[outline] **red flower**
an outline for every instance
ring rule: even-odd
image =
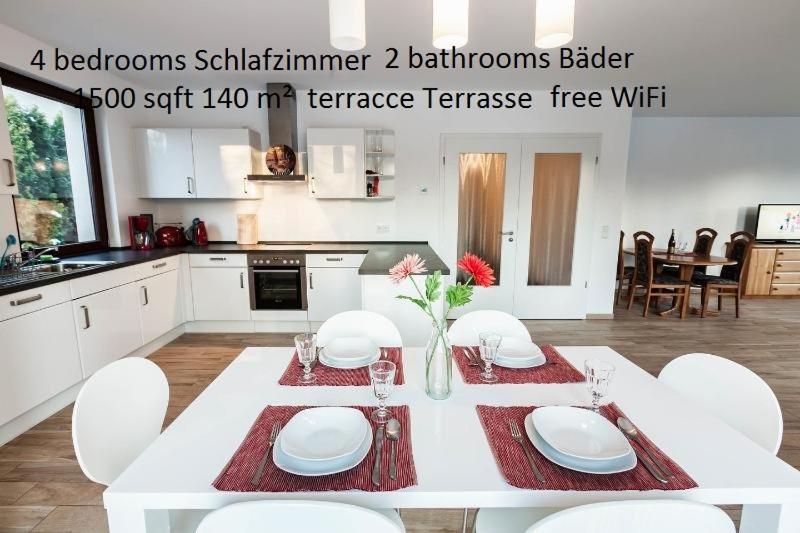
[[[495,281],[494,270],[483,259],[471,253],[467,252],[457,263],[457,266],[473,278],[476,284],[485,287],[491,286]]]

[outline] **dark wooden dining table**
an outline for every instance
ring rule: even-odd
[[[673,265],[679,267],[679,279],[691,282],[694,272],[697,267],[734,265],[738,262],[725,257],[709,255],[695,254],[691,252],[680,253],[680,252],[671,254],[665,249],[653,249],[653,259],[654,263],[662,265]],[[674,304],[671,308],[659,313],[663,315],[671,313],[678,309]],[[629,255],[635,255],[635,250],[631,248],[627,248],[623,251]],[[697,314],[699,309],[692,307],[690,312]]]

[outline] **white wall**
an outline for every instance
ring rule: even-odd
[[[714,247],[717,254],[724,254],[724,244],[731,233],[743,229],[753,231],[758,203],[800,203],[800,117],[782,118],[635,118],[632,123],[628,177],[625,199],[624,229],[629,240],[634,231],[645,230],[656,236],[656,246],[665,247],[671,229],[675,228],[679,239],[687,240],[692,245],[696,228],[711,227],[720,232]]]
[[[131,151],[132,141],[130,128],[135,111],[119,110],[97,110],[95,114],[100,153],[110,245],[121,246],[129,244],[127,229],[127,215],[152,211],[152,202],[136,199]],[[133,85],[110,74],[89,72],[57,71],[50,68],[40,71],[30,65],[34,52],[39,49],[44,49],[46,58],[52,58],[51,46],[0,23],[0,63],[15,70],[71,90],[79,88],[132,86]],[[0,207],[0,219],[8,217],[9,202],[1,202]]]
[[[428,240],[438,252],[443,239],[450,238],[441,234],[441,185],[440,140],[443,133],[592,133],[601,135],[601,160],[594,193],[593,261],[588,313],[610,314],[616,251],[615,234],[620,226],[627,159],[630,113],[611,109],[564,111],[544,109],[525,112],[494,110],[433,111],[421,109],[397,111],[355,111],[313,110],[304,105],[305,96],[297,96],[300,146],[305,149],[305,128],[310,127],[378,127],[395,130],[396,156],[395,201],[370,202],[311,199],[303,184],[265,184],[265,199],[258,201],[222,201],[166,200],[157,201],[157,220],[189,222],[193,216],[202,216],[208,224],[210,239],[236,240],[236,212],[258,212],[260,219],[260,239],[268,240]],[[178,113],[171,117],[155,114],[142,117],[139,126],[249,127],[260,131],[266,145],[266,111],[253,110],[222,112],[197,109]],[[377,224],[388,224],[392,228],[390,234],[377,234]],[[609,226],[611,239],[600,239],[601,226]],[[444,257],[448,264],[454,267],[455,257]],[[423,187],[428,189],[427,195],[419,192]]]

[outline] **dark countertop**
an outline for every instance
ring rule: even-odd
[[[73,262],[90,261],[114,261],[112,263],[88,269],[51,275],[22,282],[3,284],[0,280],[0,296],[115,269],[186,253],[210,254],[217,253],[246,253],[258,251],[276,251],[312,253],[343,253],[366,254],[359,270],[359,275],[388,275],[389,269],[406,255],[416,253],[420,255],[429,271],[441,270],[443,274],[450,274],[449,268],[426,242],[272,242],[253,245],[240,245],[229,242],[213,242],[206,246],[187,246],[157,249],[146,251],[136,251],[128,248],[120,249],[112,249],[64,258],[65,261]]]

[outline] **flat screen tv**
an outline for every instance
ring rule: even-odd
[[[758,212],[756,231],[756,239],[760,241],[776,241],[780,242],[793,241],[800,241],[800,204],[760,204]]]

